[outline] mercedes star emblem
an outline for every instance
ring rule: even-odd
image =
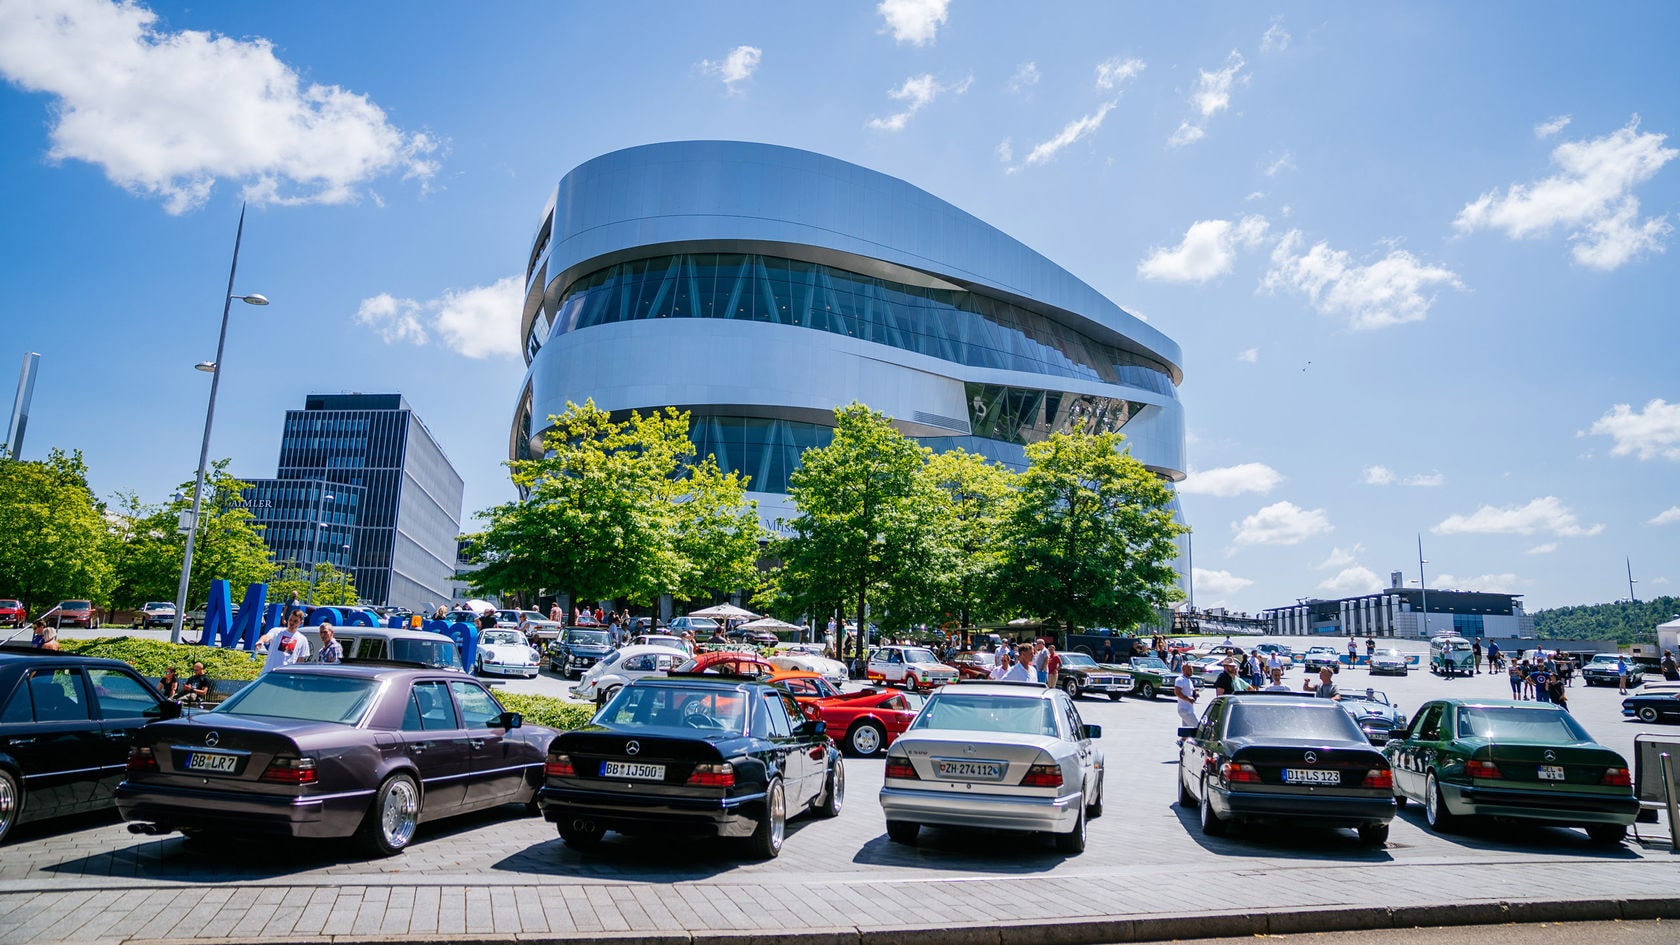
[[[633,756],[639,754],[641,748],[639,741],[631,740],[626,743],[625,750],[626,754]]]
[[[209,731],[205,737],[204,742],[207,747],[216,747],[219,742],[219,733],[215,731]]]
[[[1308,751],[1304,755],[1304,761],[1308,764],[1316,764],[1317,760],[1316,752]]]
[[[1556,760],[1556,755],[1554,750],[1546,750],[1543,755],[1544,761],[1551,762]]]

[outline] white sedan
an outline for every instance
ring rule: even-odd
[[[516,629],[486,629],[479,638],[475,663],[475,672],[479,675],[521,676],[527,678],[534,678],[539,674],[542,661],[540,652],[528,642],[524,634]]]
[[[809,643],[782,644],[767,660],[781,670],[813,672],[822,676],[837,687],[843,687],[848,680],[849,674],[845,665],[837,660],[826,658],[822,645]]]
[[[1063,691],[1029,683],[974,681],[953,684],[934,691],[908,730],[888,750],[880,799],[890,840],[913,844],[922,825],[1048,832],[1061,852],[1078,853],[1085,849],[1087,820],[1103,813],[1104,756],[1093,740],[1101,737],[1100,726],[1084,724],[1074,703]]]
[[[603,705],[624,685],[631,681],[670,670],[691,658],[687,651],[676,647],[652,645],[630,645],[613,651],[589,668],[570,691],[574,697],[592,700]]]

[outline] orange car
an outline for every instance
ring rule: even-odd
[[[880,753],[906,730],[916,715],[904,693],[889,688],[879,689],[867,688],[857,692],[842,692],[820,674],[801,671],[782,671],[770,676],[766,681],[788,690],[806,711],[808,717],[824,720],[829,734],[844,750],[857,756],[868,757]]]

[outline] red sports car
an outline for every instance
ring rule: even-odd
[[[749,677],[767,676],[778,672],[776,667],[755,653],[731,651],[713,651],[701,653],[671,671],[683,673],[710,673]]]
[[[864,758],[878,754],[907,729],[916,714],[903,692],[889,688],[879,689],[867,688],[857,692],[842,692],[820,674],[798,671],[785,671],[771,676],[767,681],[788,690],[807,711],[807,716],[824,720],[831,736],[846,751]]]

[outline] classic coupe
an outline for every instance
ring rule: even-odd
[[[965,651],[947,652],[944,660],[945,664],[957,670],[960,679],[988,679],[997,664],[995,654],[989,651]]]
[[[1624,716],[1648,723],[1669,722],[1680,722],[1680,692],[1670,691],[1648,691],[1622,700],[1622,712]]]
[[[526,678],[538,677],[542,662],[542,656],[539,650],[531,644],[521,630],[497,628],[484,630],[478,642],[475,671],[479,675],[520,676]]]
[[[1181,728],[1178,786],[1179,805],[1198,810],[1201,830],[1212,837],[1225,834],[1233,823],[1269,821],[1355,829],[1362,843],[1374,846],[1385,844],[1396,808],[1391,765],[1368,741],[1350,715],[1334,702],[1284,694],[1252,693],[1215,698],[1209,705],[1198,726]]]
[[[1362,690],[1348,689],[1340,691],[1341,699],[1339,703],[1354,719],[1371,744],[1378,745],[1384,744],[1396,732],[1405,729],[1406,718],[1397,705],[1393,704],[1384,692],[1368,687]]]
[[[1370,675],[1395,675],[1403,677],[1409,675],[1409,663],[1407,657],[1396,649],[1388,648],[1374,651],[1368,659],[1368,671]]]
[[[602,706],[624,685],[635,680],[670,670],[690,659],[690,654],[685,650],[673,646],[634,644],[612,651],[589,668],[570,691],[574,697],[593,700]]]
[[[1080,695],[1090,693],[1105,695],[1113,701],[1117,701],[1136,684],[1131,676],[1122,672],[1122,666],[1099,663],[1089,655],[1074,651],[1060,653],[1061,663],[1058,675],[1058,685],[1071,697],[1076,698]]]
[[[1450,699],[1429,702],[1419,708],[1407,730],[1390,739],[1383,748],[1395,771],[1395,798],[1401,805],[1412,799],[1424,803],[1426,821],[1437,832],[1449,832],[1461,822],[1476,817],[1536,821],[1561,826],[1582,826],[1594,843],[1618,845],[1639,811],[1628,764],[1620,754],[1595,742],[1569,713],[1554,705],[1510,700],[1473,701]]]
[[[845,663],[826,657],[823,645],[812,643],[794,643],[779,645],[775,652],[767,657],[768,661],[782,671],[810,672],[820,674],[837,687],[845,685],[849,677]]]
[[[1308,648],[1302,658],[1303,670],[1309,675],[1317,674],[1324,667],[1330,667],[1334,673],[1339,673],[1341,668],[1341,655],[1334,647],[1323,645],[1316,645]]]
[[[538,800],[545,819],[554,824],[566,845],[583,851],[595,847],[609,829],[623,834],[665,836],[673,833],[740,838],[752,857],[776,858],[783,846],[787,818],[808,810],[823,818],[838,815],[844,801],[844,766],[821,721],[806,720],[797,702],[785,690],[752,680],[711,675],[688,674],[644,678],[623,687],[586,727],[563,733],[550,748]]]
[[[1084,724],[1073,700],[1062,691],[1027,682],[975,681],[946,686],[932,694],[907,732],[888,749],[880,798],[890,841],[914,844],[922,826],[1016,830],[1049,833],[1062,853],[1081,853],[1086,847],[1087,821],[1103,813],[1104,752],[1092,743],[1102,735],[1100,726]]]
[[[927,647],[889,645],[873,648],[868,659],[866,675],[870,681],[913,689],[929,689],[955,681],[958,676],[957,670],[938,661]]]
[[[843,749],[862,757],[871,757],[883,750],[907,729],[916,714],[905,694],[897,690],[868,688],[852,693],[842,692],[823,676],[807,672],[779,672],[765,680],[790,692],[810,716],[822,719],[832,737],[836,738]]]
[[[1154,699],[1159,692],[1171,692],[1177,675],[1160,657],[1149,657],[1134,657],[1125,665],[1124,672],[1132,678],[1134,684],[1130,690],[1133,694],[1145,699]]]
[[[548,663],[552,670],[567,678],[581,675],[612,652],[608,631],[602,629],[567,627],[560,634],[547,648]]]
[[[370,855],[393,856],[410,844],[420,823],[509,803],[532,804],[554,730],[522,724],[521,715],[505,711],[481,682],[454,672],[383,665],[309,664],[271,670],[209,712],[152,724],[137,732],[128,758],[126,779],[116,787],[116,805],[132,832],[159,835],[179,830],[189,839],[233,836],[354,837]]]

